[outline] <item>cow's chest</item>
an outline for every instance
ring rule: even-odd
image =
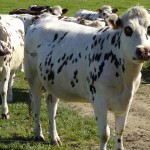
[[[91,91],[95,91],[95,93],[90,92],[93,94],[93,98],[103,97],[107,105],[109,110],[116,113],[120,113],[125,112],[133,95],[134,87],[132,87],[132,84],[127,86],[122,75],[121,74],[116,76],[115,73],[117,71],[113,71],[109,74],[106,74],[106,73],[104,70],[100,77],[93,85],[93,89],[95,86],[95,90],[91,90]],[[98,100],[100,100],[99,98]],[[118,72],[119,74],[119,71]]]

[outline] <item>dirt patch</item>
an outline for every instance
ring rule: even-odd
[[[150,150],[150,69],[142,72],[142,81],[137,93],[135,94],[130,111],[128,116],[126,128],[124,134],[124,146],[126,150]],[[68,106],[78,111],[82,115],[90,115],[94,116],[93,110],[91,104],[79,103],[68,103]],[[112,134],[114,137],[114,118],[112,114],[110,112],[108,115],[108,120],[110,128],[111,128]]]

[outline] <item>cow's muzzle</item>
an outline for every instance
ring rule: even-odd
[[[150,47],[141,47],[143,46],[136,48],[136,55],[137,59],[146,61],[150,60]]]

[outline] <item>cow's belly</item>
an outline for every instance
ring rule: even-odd
[[[66,86],[62,86],[60,85],[65,85],[64,83],[58,82],[61,84],[57,84],[53,85],[50,83],[43,81],[42,81],[44,85],[44,86],[49,93],[62,100],[69,102],[88,102],[86,103],[90,102],[89,99],[90,99],[89,94],[86,88],[82,88],[84,87],[84,85],[81,87],[70,88],[66,83]]]
[[[80,102],[89,103],[90,101],[84,97],[79,95],[78,93],[64,92],[65,91],[59,92],[61,91],[55,91],[50,89],[49,91],[53,94],[51,95],[53,95],[58,98],[64,101],[69,102]]]

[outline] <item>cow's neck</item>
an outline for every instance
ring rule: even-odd
[[[136,91],[140,83],[141,77],[141,73],[142,65],[144,64],[137,64],[125,62],[125,71],[123,77],[124,75],[124,85],[126,89],[127,87],[126,91],[127,90],[131,91],[130,90],[134,93],[132,93],[133,95]]]

